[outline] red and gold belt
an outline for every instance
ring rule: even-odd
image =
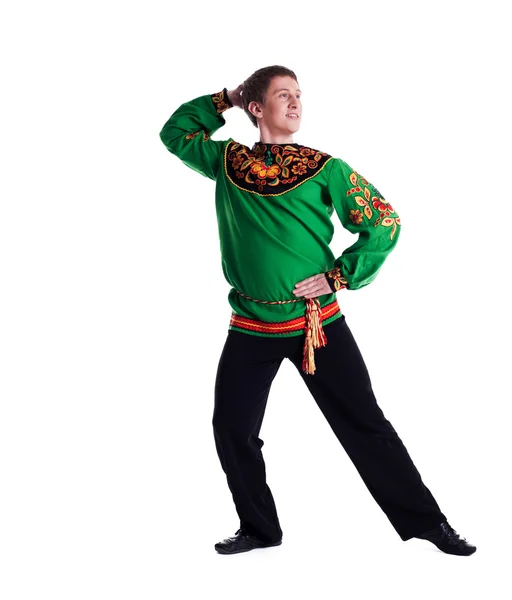
[[[322,321],[331,316],[340,310],[336,300],[332,303],[326,306],[323,314],[319,300],[316,298],[300,298],[282,301],[264,301],[253,298],[235,289],[236,292],[242,296],[253,301],[268,304],[282,304],[301,301],[305,301],[306,305],[304,330],[305,332],[305,338],[303,354],[302,368],[305,373],[313,375],[316,369],[314,358],[314,349],[322,347],[327,344],[327,338],[323,329]],[[237,315],[233,315],[230,324],[236,326],[238,321],[246,326],[247,330],[252,328],[246,324],[256,323],[256,321],[244,318]],[[298,329],[295,325],[293,328]],[[302,319],[295,321],[302,321]]]

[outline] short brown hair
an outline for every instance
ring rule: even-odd
[[[274,65],[262,68],[256,71],[247,79],[243,83],[242,102],[244,110],[255,127],[258,127],[257,120],[255,116],[248,110],[248,105],[253,101],[264,104],[268,88],[273,77],[278,76],[287,76],[291,77],[297,81],[297,77],[293,71],[281,65]]]

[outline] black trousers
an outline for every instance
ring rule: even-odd
[[[263,442],[259,435],[271,385],[284,358],[288,358],[296,367],[329,424],[361,476],[366,486],[403,541],[434,527],[446,519],[433,496],[426,486],[399,436],[378,405],[371,384],[369,375],[360,351],[343,315],[324,327],[328,345],[315,350],[316,373],[309,376],[301,371],[304,335],[288,338],[267,338],[229,330],[219,362],[215,385],[215,403],[212,423],[217,452],[240,519],[240,528],[266,541],[276,541],[283,537],[272,493],[266,482],[265,465],[261,450]]]

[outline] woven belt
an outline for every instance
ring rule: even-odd
[[[300,298],[282,301],[266,301],[255,299],[242,293],[234,288],[237,293],[244,297],[253,301],[268,304],[282,304],[296,302],[304,300],[306,304],[305,325],[305,340],[303,353],[302,370],[307,374],[314,375],[316,368],[314,358],[314,349],[322,347],[327,344],[327,339],[322,324],[322,315],[320,303],[317,298]]]

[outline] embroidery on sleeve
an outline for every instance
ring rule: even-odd
[[[326,272],[326,276],[329,278],[328,282],[330,286],[333,291],[338,291],[343,288],[346,288],[347,280],[341,276],[340,267],[336,267]]]
[[[198,135],[201,133],[203,133],[203,141],[208,141],[206,140],[210,139],[209,135],[205,132],[201,130],[202,131],[198,131],[191,133],[188,134],[184,137],[188,140],[193,139]]]
[[[348,190],[346,196],[363,193],[364,198],[360,195],[354,195],[354,201],[364,209],[350,210],[349,217],[355,225],[361,224],[363,220],[363,214],[369,221],[373,216],[372,207],[381,213],[375,221],[374,226],[392,227],[390,235],[390,240],[392,240],[395,234],[398,225],[401,225],[400,218],[395,212],[391,205],[380,193],[376,188],[357,172],[353,171],[349,177],[350,181],[354,187]]]
[[[212,94],[211,97],[217,112],[219,114],[223,112],[231,107],[227,97],[227,92],[225,88],[222,91],[216,94]]]

